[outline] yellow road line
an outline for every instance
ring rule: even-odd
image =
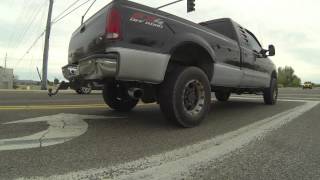
[[[41,110],[58,109],[81,109],[98,108],[108,108],[108,106],[104,104],[85,104],[83,105],[79,104],[76,104],[72,105],[35,105],[25,106],[27,105],[21,106],[0,106],[0,111],[5,110]],[[153,103],[151,104],[138,104],[138,106],[142,106],[155,104]]]
[[[83,105],[39,105],[21,106],[0,106],[0,110],[37,110],[58,109],[77,109],[94,108],[106,108],[108,107],[104,104],[87,104]]]

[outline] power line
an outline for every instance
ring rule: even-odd
[[[10,48],[15,49],[17,45],[17,44],[21,43],[21,39],[24,37],[25,33],[29,27],[30,26],[29,24],[34,21],[35,17],[33,17],[41,8],[41,4],[35,3],[34,0],[30,1],[24,7],[23,5],[23,9],[22,13],[20,13],[19,17],[17,17],[16,21],[16,25],[20,25],[19,24],[26,26],[23,28],[15,28],[19,30],[15,35],[13,41],[11,41],[11,45]],[[30,9],[35,9],[31,11],[30,10]]]
[[[17,49],[21,44],[27,32],[30,31],[30,27],[35,20],[37,16],[41,9],[41,4],[36,8],[38,9],[34,11],[30,11],[33,13],[30,13],[29,9],[34,6],[34,1],[28,0],[30,1],[25,0],[24,3],[23,5],[22,3],[22,11],[18,14],[20,15],[16,16],[15,22],[12,28],[11,34],[8,40],[8,44],[7,48],[9,51],[9,48],[13,49]],[[14,33],[14,26],[17,26],[21,21],[32,18],[31,19],[31,22],[28,24],[26,29],[21,29],[24,30],[16,33]],[[24,22],[29,22],[27,21],[26,21]]]
[[[35,40],[25,53],[24,53],[22,57],[20,58],[19,59],[16,65],[16,66],[19,65],[19,64],[30,51],[36,44],[43,35],[44,35],[45,31],[43,31]]]
[[[37,36],[44,31],[43,27],[45,27],[45,15],[47,11],[45,10],[44,10],[41,15],[37,22],[39,22],[40,25],[38,26],[33,26],[33,28],[29,30],[32,30],[30,31],[35,32],[33,36],[28,36],[28,37],[24,42],[24,43],[32,41],[35,37],[39,37]]]
[[[29,32],[31,27],[32,27],[32,25],[35,21],[39,15],[41,11],[41,9],[43,10],[42,6],[43,7],[46,3],[46,0],[45,3],[44,3],[38,7],[38,8],[32,16],[32,18],[30,22],[27,26],[27,27],[19,37],[20,37],[17,41],[21,43],[19,43],[15,46],[13,47],[15,48],[19,48],[22,43],[23,45],[23,40],[25,39],[25,35]]]
[[[13,29],[14,25],[12,28],[12,30],[8,40],[8,45],[7,49],[8,48],[12,46],[13,38],[15,38],[14,28]],[[15,24],[14,22],[15,25],[15,27],[23,16],[25,13],[26,15],[26,9],[28,8],[23,8],[23,9],[16,18],[15,20]],[[23,3],[23,7],[28,7],[30,5],[31,1],[24,1]]]
[[[75,1],[71,4],[64,10],[56,16],[53,20],[53,23],[55,21],[62,15],[71,8],[77,3],[81,0],[77,0]]]
[[[52,22],[52,24],[54,24],[60,21],[70,14],[84,5],[90,1],[91,0],[88,0],[86,1],[75,8],[70,11],[69,12],[58,19]]]
[[[30,51],[36,44],[43,35],[44,35],[45,31],[45,29],[35,40],[25,53],[20,57],[22,58],[19,58],[18,63],[15,65],[19,65],[19,64]],[[54,21],[51,22],[51,26],[52,25],[60,21],[69,15],[73,12],[75,11],[90,1],[91,0],[86,0],[86,1],[74,8],[66,14],[62,16]],[[70,4],[71,8],[75,3],[75,1],[72,6]],[[66,9],[65,13],[67,11]]]
[[[35,63],[41,63],[36,61],[42,60],[41,53],[38,53],[41,52],[44,48],[44,43],[42,42],[44,39],[42,35],[41,39],[38,40],[37,44],[41,44],[40,46],[36,45],[35,46],[32,51],[31,49],[28,54],[28,57],[31,56],[31,58],[29,58],[30,63],[29,66],[29,73],[31,76],[31,73],[34,80],[34,72],[32,70],[33,67],[35,67]],[[45,17],[45,15],[46,11],[43,11],[43,12],[40,17],[42,17],[37,21],[39,22],[43,22],[43,20]],[[43,26],[41,25],[42,26],[38,26],[38,28],[34,29],[36,28],[32,29],[37,32],[42,31]],[[30,40],[34,38],[34,37],[30,38],[29,38],[24,42],[29,42]],[[34,53],[35,54],[37,55],[35,57]],[[36,51],[36,53],[35,53],[35,49]],[[28,63],[23,63],[26,64]],[[36,49],[34,48],[38,48]],[[40,48],[40,51],[39,50]]]

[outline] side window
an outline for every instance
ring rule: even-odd
[[[238,28],[239,32],[239,36],[240,44],[245,47],[250,48],[248,36],[248,34],[245,30],[245,29],[240,26],[238,27],[239,29]]]
[[[251,34],[247,34],[248,36],[249,45],[251,49],[256,51],[259,52],[260,52],[262,48],[261,47],[260,45],[256,40]]]

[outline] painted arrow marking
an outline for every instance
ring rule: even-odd
[[[93,119],[104,119],[125,118],[123,117],[101,116],[89,115],[69,114],[65,114],[57,114],[56,115],[40,117],[27,119],[6,123],[4,124],[17,124],[24,123],[45,122],[49,125],[47,129],[37,133],[30,135],[22,137],[7,139],[0,139],[0,151],[7,150],[27,149],[32,148],[42,147],[54,145],[63,143],[71,140],[75,138],[80,136],[86,132],[88,128],[88,124],[84,120],[88,119],[92,120]]]

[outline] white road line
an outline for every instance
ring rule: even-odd
[[[65,114],[61,113],[61,114],[27,119],[6,123],[4,124],[18,124],[23,123],[46,122],[49,124],[47,129],[34,134],[22,137],[7,139],[0,139],[0,151],[9,150],[25,149],[41,147],[49,146],[63,143],[71,140],[85,133],[88,128],[88,124],[83,120],[90,119],[123,118],[121,117],[114,117],[89,115],[69,114]]]
[[[311,98],[307,97],[290,97],[282,96],[281,99],[290,99],[303,100],[307,100],[320,101],[320,98],[316,97]]]
[[[299,96],[303,96],[316,97],[320,97],[320,94],[314,93],[308,94],[304,94],[300,93],[302,94],[287,93],[282,93],[279,95],[284,96],[292,96],[290,97]]]
[[[302,105],[254,123],[236,130],[193,145],[191,145],[156,155],[139,159],[138,160],[121,164],[104,168],[87,170],[69,173],[64,175],[56,175],[45,178],[52,179],[149,179],[179,179],[188,177],[193,171],[199,167],[206,166],[208,163],[223,159],[223,157],[236,150],[245,146],[252,141],[262,138],[272,131],[277,129],[286,124],[318,105],[320,102],[308,101]],[[41,179],[44,177],[36,177],[33,179]]]
[[[289,97],[282,97],[277,99],[279,100],[277,101],[293,102],[320,102],[320,98],[305,98]],[[232,96],[229,98],[233,99],[252,100],[262,100],[263,102],[263,98],[258,96]]]

